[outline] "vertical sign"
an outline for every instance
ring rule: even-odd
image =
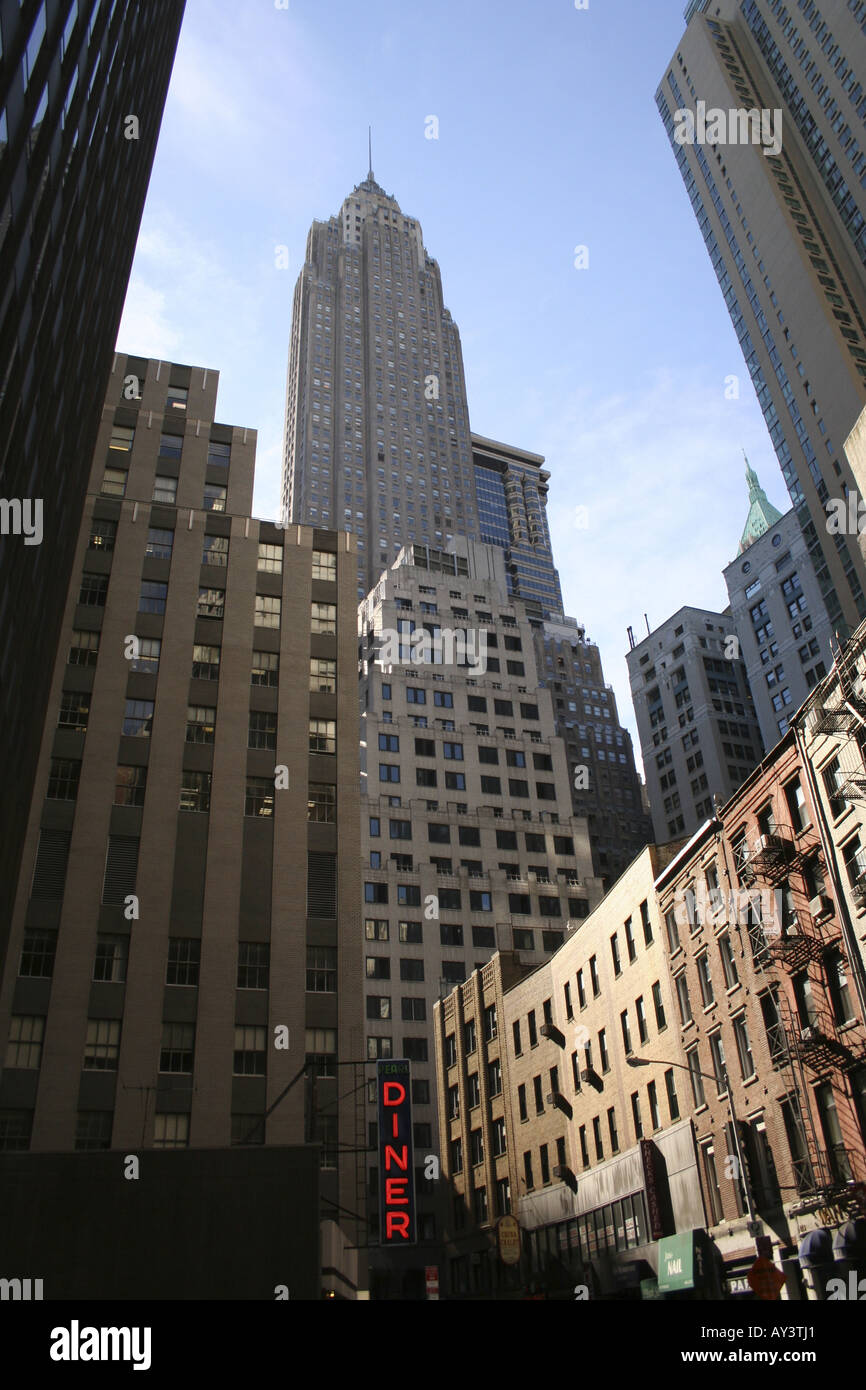
[[[664,1235],[664,1227],[659,1189],[655,1147],[651,1140],[640,1139],[640,1148],[645,1184],[651,1240],[657,1241]]]
[[[379,1167],[380,1243],[384,1246],[408,1246],[416,1243],[416,1219],[410,1088],[410,1063],[407,1059],[377,1061]]]

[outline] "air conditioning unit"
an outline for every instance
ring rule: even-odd
[[[832,915],[834,911],[834,906],[830,898],[825,895],[819,895],[812,899],[809,904],[809,911],[814,921],[820,921]]]
[[[800,1041],[806,1043],[814,1043],[822,1041],[824,1036],[819,1028],[815,1025],[811,1025],[802,1029],[800,1033]]]
[[[772,834],[763,834],[755,841],[754,851],[757,855],[763,852],[779,852],[784,850],[784,842],[779,836]]]

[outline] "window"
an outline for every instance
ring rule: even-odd
[[[255,625],[265,628],[276,629],[280,627],[281,607],[281,598],[269,595],[255,594]]]
[[[476,1166],[484,1162],[483,1137],[481,1129],[470,1130],[470,1152],[472,1165]]]
[[[336,693],[336,660],[316,657],[310,657],[310,673],[309,688],[312,693],[321,693],[332,694]]]
[[[596,1159],[598,1161],[602,1161],[604,1157],[604,1151],[600,1117],[595,1117],[592,1122],[594,1144]]]
[[[681,972],[675,979],[675,984],[680,1015],[683,1027],[692,1021],[692,1014],[688,986],[685,972]]]
[[[283,546],[259,542],[258,549],[257,568],[258,572],[281,574],[283,567]]]
[[[337,1033],[335,1029],[317,1027],[305,1029],[305,1060],[309,1068],[309,1074],[318,1078],[336,1076]]]
[[[366,1016],[368,1020],[374,1020],[378,1019],[387,1020],[391,1019],[391,1001],[389,997],[385,996],[367,996],[366,1001]]]
[[[655,1081],[650,1081],[647,1088],[649,1105],[653,1131],[657,1131],[661,1127],[660,1118],[660,1114],[657,1091],[657,1085]]]
[[[333,947],[307,945],[306,951],[306,992],[336,992],[337,982],[337,949]],[[386,959],[383,964],[389,965]],[[368,969],[368,978],[371,977]]]
[[[21,977],[42,978],[52,978],[57,938],[57,932],[29,929],[25,931],[18,973]]]
[[[323,719],[309,719],[309,752],[315,753],[336,754],[336,721]]]
[[[620,1017],[621,1028],[624,1048],[626,1054],[631,1054],[633,1050],[628,1013],[626,1010],[621,1012]]]
[[[122,732],[125,736],[138,737],[150,737],[154,708],[153,701],[133,700],[125,700],[125,712],[122,727]]]
[[[521,1030],[519,1019],[512,1024],[513,1032],[513,1042],[515,1055],[519,1056],[522,1052]]]
[[[23,1015],[13,1015],[10,1019],[10,1029],[5,1060],[6,1068],[38,1069],[41,1062],[41,1054],[45,1020],[43,1016]]]
[[[221,650],[219,646],[195,644],[193,648],[192,679],[209,680],[217,680],[219,676]]]
[[[312,576],[313,580],[336,581],[337,575],[337,554],[313,549],[312,556]]]
[[[125,495],[128,476],[128,470],[112,467],[106,467],[104,473],[100,491],[103,495],[121,497]]]
[[[182,781],[179,807],[179,811],[190,812],[210,812],[211,773],[190,770],[185,768],[182,773]]]
[[[501,1062],[498,1057],[488,1063],[487,1072],[488,1091],[492,1098],[502,1093],[502,1081]]]
[[[274,804],[274,783],[272,779],[247,777],[246,781],[245,804],[244,816],[263,816],[272,817]]]
[[[629,962],[633,962],[636,959],[637,951],[632,922],[631,917],[624,923],[624,928]],[[616,940],[615,936],[612,940]]]
[[[474,1019],[468,1019],[464,1026],[464,1048],[467,1055],[474,1053],[477,1048],[477,1033]]]
[[[724,974],[726,988],[730,989],[736,986],[739,981],[737,970],[729,933],[725,932],[718,940],[718,946]]]
[[[519,1119],[523,1122],[528,1120],[528,1114],[526,1090],[525,1083],[518,1086]]]
[[[711,1055],[718,1094],[723,1096],[728,1090],[724,1049],[720,1032],[715,1032],[709,1038]]]
[[[668,1069],[665,1073],[665,1084],[669,1113],[670,1118],[672,1122],[678,1120],[680,1112],[678,1099],[676,1089],[674,1069]]]
[[[160,459],[179,459],[183,452],[183,435],[167,434],[160,434]]]
[[[227,488],[217,484],[206,482],[204,487],[203,502],[203,510],[215,512],[226,512]]]
[[[337,605],[313,601],[311,605],[311,632],[315,634],[336,635]]]
[[[633,1124],[636,1140],[640,1140],[643,1135],[642,1121],[640,1107],[640,1097],[638,1092],[630,1094]]]
[[[152,502],[172,505],[176,504],[177,486],[177,478],[164,475],[155,475],[152,497]]]
[[[197,603],[197,617],[220,619],[224,618],[225,590],[220,589],[200,587]]]
[[[191,1073],[193,1069],[194,1024],[163,1022],[159,1067],[161,1073]]]
[[[426,1021],[426,1001],[422,998],[401,997],[401,1017],[403,1021]]]
[[[659,980],[652,985],[652,994],[657,1027],[660,1031],[666,1028],[666,1019],[662,996],[661,986]]]
[[[733,1020],[734,1030],[742,1076],[745,1081],[755,1074],[755,1069],[747,1027],[744,1014]]]
[[[463,760],[464,752],[462,743],[443,742],[443,755],[446,760]]]
[[[714,994],[708,956],[705,950],[697,959],[697,968],[703,1004],[707,1007],[714,1003]]]
[[[89,1019],[87,1025],[83,1068],[91,1070],[116,1070],[119,1051],[121,1025],[119,1020],[97,1019]]]
[[[223,567],[227,567],[229,548],[229,538],[225,536],[206,534],[203,539],[202,564]]]
[[[76,630],[72,633],[72,642],[69,650],[68,664],[84,666],[96,666],[100,635],[100,633]]]
[[[400,921],[398,924],[399,941],[406,944],[421,944],[423,939],[422,932],[422,923],[414,921]],[[423,969],[421,975],[417,978],[423,978]]]
[[[197,938],[169,938],[166,971],[166,985],[192,987],[198,986],[200,961],[201,941]]]
[[[268,712],[251,710],[249,714],[248,747],[254,749],[264,749],[275,751],[277,743],[277,714]]]
[[[579,1006],[581,1010],[585,1009],[587,1004],[586,992],[585,988],[583,970],[581,969],[577,971],[576,980]]]
[[[76,1151],[93,1151],[110,1149],[113,1115],[112,1111],[79,1111],[77,1114],[75,1144]]]
[[[640,905],[640,911],[644,941],[647,946],[651,945],[654,940],[651,920],[649,914],[648,903],[645,899]]]
[[[612,961],[615,976],[619,976],[622,972],[622,968],[617,934],[615,933],[610,939],[610,945]]]
[[[154,1117],[154,1148],[182,1148],[188,1146],[189,1128],[189,1115],[184,1113],[158,1113]]]
[[[610,1062],[607,1044],[606,1033],[606,1029],[601,1029],[598,1034],[598,1038],[600,1057],[600,1061],[602,1073],[607,1073],[610,1069]]]
[[[174,545],[174,531],[167,530],[163,527],[152,526],[147,529],[147,542],[145,546],[145,555],[153,556],[153,560],[171,560],[171,550]]]
[[[706,1104],[698,1050],[696,1046],[686,1053],[689,1069],[694,1104],[698,1109]]]
[[[233,1075],[253,1075],[262,1076],[266,1075],[266,1028],[257,1026],[236,1026],[234,1030]]]
[[[269,982],[269,947],[267,943],[249,942],[239,942],[238,951],[237,988],[242,989],[267,990]]]
[[[81,760],[52,758],[50,764],[48,784],[46,796],[50,799],[76,801],[81,768]]]
[[[527,1192],[533,1190],[534,1186],[534,1182],[532,1164],[532,1156],[531,1151],[526,1151],[523,1156],[524,1168],[524,1177]]]
[[[190,705],[187,710],[186,741],[191,743],[204,744],[213,744],[215,736],[215,707],[206,707]]]
[[[209,467],[228,468],[230,463],[230,457],[231,447],[230,443],[210,440],[208,446],[207,463]]]
[[[593,997],[598,997],[601,992],[596,957],[592,956],[589,962],[590,974],[593,993]]]
[[[88,544],[88,548],[106,554],[113,552],[117,529],[117,521],[94,518],[91,522]]]
[[[825,960],[825,968],[835,1021],[841,1025],[852,1022],[856,1017],[848,980],[848,972],[842,952],[837,948],[827,953]]]
[[[188,389],[183,387],[169,385],[167,392],[167,406],[170,410],[180,412],[185,412],[188,400]],[[168,436],[173,439],[181,437],[173,436]]]

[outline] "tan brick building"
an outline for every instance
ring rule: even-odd
[[[358,1280],[357,1257],[340,1249],[361,1243],[364,1191],[361,1165],[363,1050],[359,980],[359,841],[354,543],[348,535],[251,519],[255,432],[215,423],[216,371],[117,357],[103,415],[58,652],[51,695],[0,997],[0,1031],[8,1044],[0,1089],[0,1142],[6,1150],[55,1151],[322,1143],[320,1187],[331,1288],[352,1297]],[[357,1064],[357,1088],[338,1082],[337,1062]]]

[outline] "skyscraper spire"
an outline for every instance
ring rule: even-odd
[[[744,450],[744,457],[746,464],[746,477],[749,489],[750,510],[737,553],[741,553],[755,540],[766,532],[780,519],[782,514],[770,503],[756,473],[751,467]]]
[[[368,180],[372,182],[374,181],[374,177],[372,165],[372,149],[371,126],[368,126]]]

